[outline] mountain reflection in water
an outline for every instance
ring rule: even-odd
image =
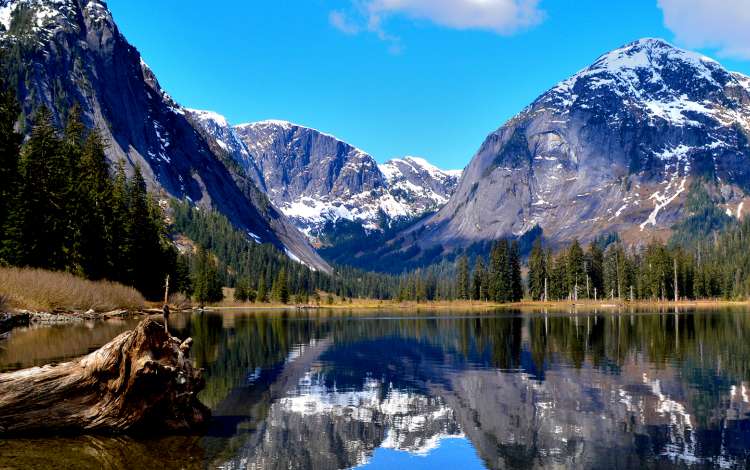
[[[140,463],[152,460],[164,468],[312,468],[316,469],[461,466],[465,468],[746,468],[750,463],[750,318],[744,310],[655,314],[579,314],[575,316],[503,314],[468,317],[418,315],[409,317],[341,316],[320,312],[304,317],[256,313],[198,314],[176,318],[176,335],[194,337],[193,360],[206,370],[207,387],[200,397],[215,413],[207,435],[153,439],[96,437],[96,452],[84,451],[78,466],[132,466],[135,451]],[[0,441],[0,468],[12,457],[14,466],[43,460],[46,448],[89,448],[92,438],[68,438],[55,446],[55,439]],[[58,451],[54,458],[77,458]]]

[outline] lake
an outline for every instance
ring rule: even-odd
[[[750,468],[750,315],[745,308],[661,313],[604,311],[553,314],[505,311],[477,314],[358,312],[313,312],[308,314],[238,311],[177,315],[173,322],[173,335],[194,338],[192,356],[197,366],[205,369],[206,387],[200,399],[214,411],[210,429],[202,435],[155,438],[95,436],[0,440],[0,468],[201,468],[246,469],[523,468]],[[0,344],[0,370],[7,371],[75,357],[87,353],[138,322],[129,320],[18,330]]]

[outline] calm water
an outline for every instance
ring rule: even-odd
[[[0,441],[0,468],[270,468],[274,469],[487,468],[747,468],[750,464],[750,313],[744,310],[670,313],[580,313],[575,316],[502,313],[466,317],[432,314],[382,316],[315,313],[303,318],[275,313],[219,313],[178,317],[174,334],[194,338],[193,358],[205,371],[207,386],[201,398],[215,413],[211,428],[205,435],[147,439],[103,436]],[[11,370],[83,354],[133,325],[131,321],[18,331],[0,345],[0,370]]]

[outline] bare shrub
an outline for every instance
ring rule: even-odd
[[[177,309],[186,309],[192,306],[191,300],[184,294],[180,292],[169,295],[169,301],[168,299],[170,305]]]
[[[135,289],[118,283],[107,281],[89,281],[65,272],[54,272],[38,269],[16,268],[0,268],[0,297],[5,297],[9,305],[14,307],[35,310],[84,310],[107,311],[121,308],[126,309],[138,309],[143,307],[145,301],[142,295]]]

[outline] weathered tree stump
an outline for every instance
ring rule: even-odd
[[[197,398],[197,393],[205,386],[200,371],[193,368],[187,356],[192,339],[181,342],[166,333],[162,324],[148,317],[133,330],[123,333],[98,350],[78,360],[57,365],[48,365],[0,375],[0,434],[6,437],[33,434],[99,432],[187,432],[200,428],[208,422],[211,413]]]

